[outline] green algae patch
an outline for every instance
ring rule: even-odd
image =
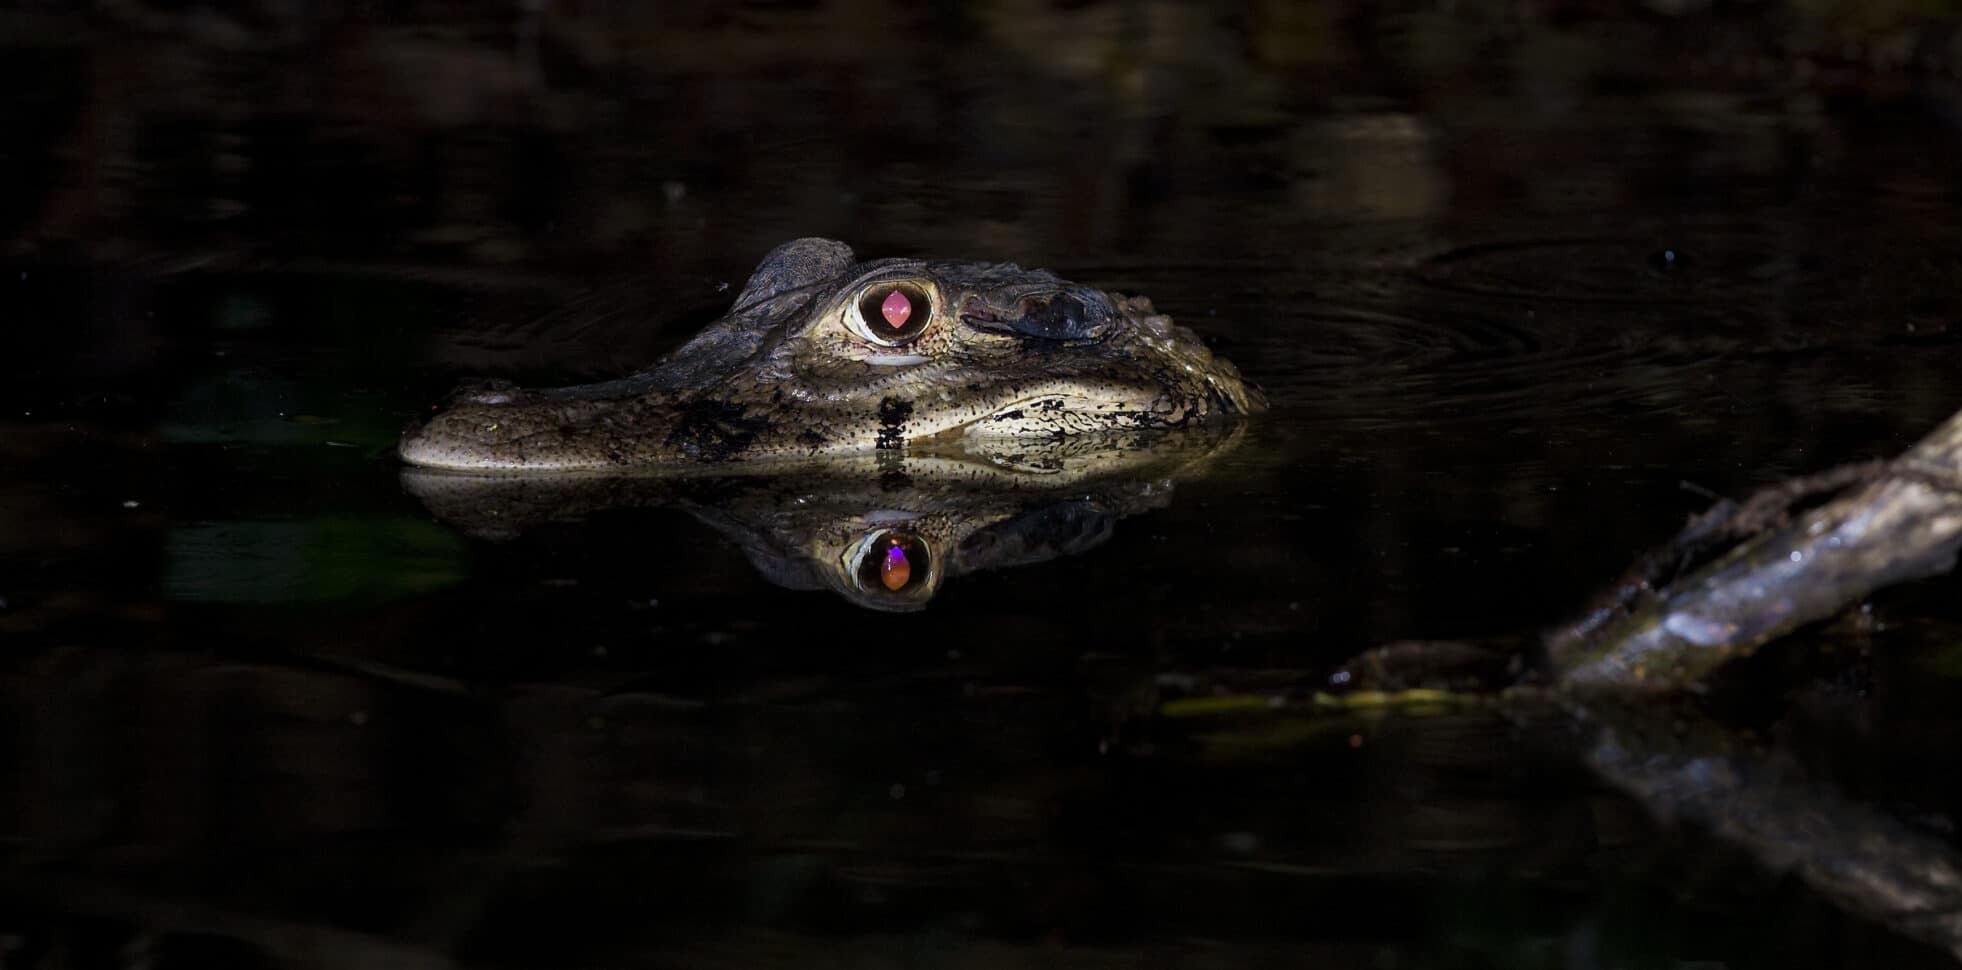
[[[167,561],[163,579],[165,596],[179,602],[266,605],[352,605],[377,603],[418,595],[455,584],[465,578],[464,539],[439,525],[411,518],[382,516],[330,516],[287,520],[212,521],[173,528],[165,542]]]

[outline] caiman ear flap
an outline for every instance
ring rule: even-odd
[[[842,242],[814,237],[805,237],[783,243],[771,251],[758,265],[731,310],[731,314],[742,314],[786,296],[808,297],[807,289],[816,284],[828,282],[841,275],[854,264],[855,257],[851,248]]]

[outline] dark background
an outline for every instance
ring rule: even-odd
[[[102,2],[0,2],[0,952],[7,965],[799,965],[1878,966],[1942,961],[1600,788],[1549,739],[1480,718],[1298,723],[1183,721],[1160,704],[1229,684],[1310,682],[1359,648],[1406,638],[1533,636],[1717,495],[1900,450],[1954,409],[1962,348],[1962,32],[1952,3],[1175,3]],[[1012,260],[1151,298],[1234,360],[1275,402],[1242,447],[1085,556],[958,578],[920,615],[889,616],[765,582],[731,542],[675,508],[613,511],[487,543],[438,522],[399,486],[389,451],[400,427],[468,376],[557,384],[630,372],[716,316],[769,247],[803,234],[843,238],[864,254]],[[1761,663],[1746,707],[1818,774],[1934,833],[1953,832],[1953,584],[1937,580],[1812,636],[1790,670]]]

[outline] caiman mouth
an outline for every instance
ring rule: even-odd
[[[1089,432],[1157,427],[1181,422],[1183,409],[1174,400],[1161,394],[1116,395],[1092,393],[1086,389],[1055,389],[1018,397],[959,427],[963,436],[1016,437],[1050,437]]]

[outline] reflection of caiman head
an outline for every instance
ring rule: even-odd
[[[1052,438],[1094,432],[1177,427],[1257,410],[1263,404],[1231,364],[1144,301],[1076,285],[1045,272],[1012,265],[892,259],[857,264],[849,247],[827,239],[786,242],[764,259],[728,314],[652,368],[625,379],[577,387],[529,390],[499,383],[460,390],[448,407],[405,433],[398,451],[409,464],[452,469],[554,471],[662,464],[721,464],[883,450],[918,450],[930,440]]]
[[[994,451],[927,456],[875,453],[816,459],[794,465],[738,466],[638,474],[489,475],[405,468],[403,484],[439,518],[483,538],[509,538],[539,523],[577,519],[609,508],[679,506],[732,540],[770,582],[793,589],[830,589],[857,605],[885,611],[918,611],[953,575],[1028,564],[1087,552],[1107,539],[1119,518],[1169,503],[1175,480],[1200,473],[1238,442],[1240,427],[1219,422],[1172,431],[1108,433],[1027,443],[1013,454]]]

